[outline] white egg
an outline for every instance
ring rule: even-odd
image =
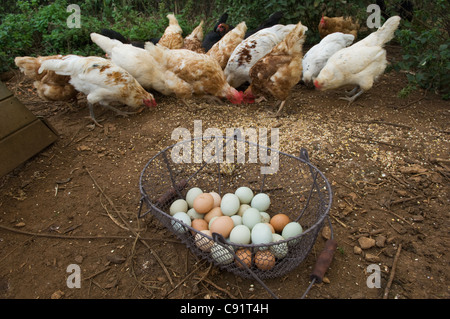
[[[251,207],[251,206],[247,204],[244,204],[240,205],[237,215],[241,216],[242,217],[245,211],[246,210]]]
[[[273,236],[272,238],[272,233],[271,229],[269,225],[264,223],[258,223],[252,228],[251,233],[251,240],[252,244],[257,244],[255,245],[261,244],[268,243],[272,242]],[[259,247],[265,249],[268,247]]]
[[[196,212],[194,208],[190,208],[187,212],[188,216],[192,219],[190,220],[197,219],[203,219],[205,215],[206,214],[201,214],[197,212]]]
[[[188,210],[188,203],[183,199],[176,199],[171,205],[169,211],[170,209],[170,215],[173,216],[177,213],[180,212],[184,212],[185,214]]]
[[[187,202],[189,207],[192,208],[193,206],[193,202],[195,198],[199,195],[203,193],[203,192],[200,188],[196,187],[190,189],[189,190],[186,195],[186,202]]]
[[[270,199],[268,195],[264,193],[258,193],[260,194],[256,194],[251,201],[251,207],[258,209],[261,212],[266,212],[270,205]]]
[[[227,264],[231,263],[234,259],[234,257],[232,253],[226,248],[222,246],[222,245],[215,242],[212,247],[211,250],[211,255],[214,260],[219,264]],[[228,248],[232,251],[233,251],[233,249],[231,245],[227,245]]]
[[[244,213],[242,217],[242,221],[244,225],[245,225],[251,230],[257,223],[261,223],[261,215],[259,211],[255,208],[248,208]]]
[[[254,195],[252,190],[250,188],[246,187],[240,187],[235,191],[235,195],[238,196],[239,199],[241,204],[249,204],[251,201]]]
[[[299,235],[303,232],[302,226],[297,222],[289,222],[283,229],[281,234],[283,238],[288,239],[295,237]],[[295,244],[300,240],[299,239],[288,241],[288,245],[293,245]]]
[[[243,225],[236,225],[232,230],[229,237],[230,242],[236,243],[239,244],[249,244],[251,240],[251,232],[249,228],[247,226]]]
[[[264,223],[268,223],[270,222],[270,218],[271,218],[269,214],[265,212],[260,212],[263,224]]]
[[[227,216],[231,216],[237,213],[239,209],[240,205],[240,203],[239,199],[235,194],[231,193],[226,193],[222,198],[220,206],[221,209],[223,214]]]
[[[179,212],[175,214],[174,213],[173,218],[176,219],[171,221],[171,222],[174,229],[177,233],[183,233],[187,231],[189,229],[183,225],[179,222],[177,221],[180,221],[185,224],[189,226],[191,226],[191,219],[186,213],[182,212]]]
[[[242,223],[242,217],[238,215],[234,215],[232,216],[231,217],[233,221],[234,225],[234,226],[241,225]]]
[[[287,255],[288,251],[288,247],[287,243],[281,243],[279,244],[270,246],[270,250],[274,255],[276,258],[281,259],[285,257]],[[275,233],[273,234],[272,235],[272,242],[275,242],[284,240],[284,238],[280,235]]]

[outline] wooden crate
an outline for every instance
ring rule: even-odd
[[[41,151],[56,141],[58,138],[57,132],[42,118],[37,117],[20,102],[8,89],[4,83],[0,82],[0,176],[3,176]]]

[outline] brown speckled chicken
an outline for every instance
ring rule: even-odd
[[[355,41],[356,41],[358,33],[360,27],[358,22],[354,22],[351,17],[332,17],[322,16],[321,20],[318,26],[320,37],[323,38],[332,33],[339,32],[346,34],[351,34],[355,37]]]
[[[20,71],[24,73],[27,78],[34,80],[33,85],[35,87],[40,98],[49,101],[65,101],[75,99],[78,92],[75,89],[69,82],[70,76],[59,75],[52,71],[47,71],[47,70],[40,74],[38,72],[42,62],[49,59],[60,59],[64,57],[61,55],[55,55],[51,56],[47,56],[31,57],[27,56],[15,58],[15,64],[19,67]]]
[[[169,20],[169,26],[166,28],[164,33],[158,43],[159,44],[170,49],[181,49],[183,46],[184,40],[182,36],[182,30],[178,23],[178,21],[175,16],[174,14],[168,14],[167,17]]]
[[[213,46],[206,54],[212,57],[219,62],[219,64],[223,70],[226,66],[231,55],[234,50],[244,39],[247,27],[245,22],[242,22],[233,29],[227,33],[216,43]]]
[[[205,53],[205,51],[202,45],[203,37],[204,37],[203,28],[203,19],[198,26],[184,39],[184,44],[183,48],[186,49],[199,53]]]
[[[277,114],[281,111],[292,88],[300,81],[302,73],[302,68],[303,46],[308,28],[299,22],[289,34],[266,55],[257,62],[250,70],[251,83],[244,95],[244,101],[249,102],[254,101],[255,96],[262,97],[272,96],[281,102]]]
[[[127,105],[135,109],[145,106],[157,106],[152,94],[148,93],[129,73],[109,60],[98,57],[84,57],[73,55],[69,55],[59,59],[50,59],[43,61],[38,71],[40,73],[50,70],[58,74],[70,77],[70,82],[77,90],[86,94],[90,112],[90,117],[96,125],[102,126],[96,121],[93,110],[93,104],[98,103],[109,109],[113,110],[119,114],[124,116],[128,114],[117,109],[109,104],[116,102]]]

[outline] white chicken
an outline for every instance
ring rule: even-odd
[[[321,70],[325,65],[329,58],[336,52],[352,44],[354,40],[354,35],[341,33],[342,32],[336,32],[326,36],[317,44],[307,51],[302,60],[303,72],[302,79],[304,83],[308,86],[313,86],[313,80],[317,77]]]
[[[386,52],[383,46],[392,39],[401,19],[399,16],[393,16],[386,21],[379,29],[360,41],[346,48],[340,50],[331,56],[317,77],[314,81],[315,87],[320,90],[325,90],[334,89],[346,85],[356,85],[355,89],[349,92],[349,96],[339,98],[349,101],[349,105],[364,92],[372,88],[374,82],[384,71],[387,65]]]
[[[244,40],[237,46],[231,55],[225,68],[224,71],[228,83],[232,86],[236,88],[247,82],[251,82],[249,73],[252,66],[260,59],[268,53],[279,43],[285,38],[287,34],[294,29],[295,25],[296,24],[284,25],[279,24],[272,27],[260,30]]]
[[[48,70],[54,71],[56,74],[70,76],[69,83],[73,85],[77,91],[86,94],[91,118],[95,125],[100,126],[95,117],[93,110],[93,104],[98,103],[124,116],[131,113],[121,111],[110,105],[113,101],[125,104],[135,109],[145,106],[157,106],[153,95],[148,92],[126,71],[109,60],[98,57],[85,57],[74,55],[68,55],[61,59],[50,59],[42,62],[39,73]]]

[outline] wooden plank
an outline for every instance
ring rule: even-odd
[[[0,176],[3,176],[38,153],[57,140],[57,135],[39,119],[36,120],[12,134],[1,140],[0,141]]]
[[[9,91],[9,90],[3,82],[0,82],[0,101],[9,97],[13,95],[11,91]]]
[[[24,106],[18,99],[12,96],[0,102],[0,140],[20,129],[25,126],[36,120],[36,118],[33,113]]]

